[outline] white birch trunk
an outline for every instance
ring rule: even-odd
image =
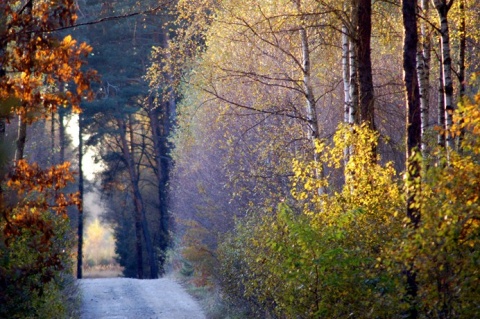
[[[342,27],[342,69],[343,73],[344,95],[344,122],[349,124],[350,120],[350,109],[351,105],[350,92],[350,76],[349,45],[349,41],[347,33],[347,28],[344,24]]]
[[[445,0],[433,0],[438,13],[440,21],[441,42],[442,58],[443,80],[443,89],[445,108],[445,122],[444,126],[446,133],[446,146],[450,148],[454,148],[454,142],[452,136],[449,132],[453,123],[453,86],[451,66],[450,40],[449,33],[448,12],[453,4],[454,0],[447,1]]]
[[[351,113],[351,107],[352,109],[350,94],[351,87],[350,78],[350,59],[349,37],[347,33],[348,31],[346,25],[342,25],[342,69],[343,73],[344,95],[344,123],[351,123],[350,119]],[[347,165],[351,151],[351,147],[346,147],[344,150],[344,162],[345,166]]]
[[[301,40],[302,46],[302,53],[303,65],[302,65],[304,93],[306,98],[306,104],[307,118],[309,126],[309,138],[312,142],[314,151],[314,159],[315,163],[318,163],[318,156],[315,149],[315,139],[319,139],[319,131],[317,115],[316,108],[316,103],[313,91],[311,80],[311,74],[309,49],[307,33],[305,28],[301,26],[300,33]],[[317,169],[315,173],[317,178],[321,178],[323,174],[321,169]],[[323,193],[323,190],[319,190],[319,193]]]
[[[315,96],[314,96],[311,78],[311,69],[310,54],[307,31],[303,25],[302,25],[299,30],[302,49],[302,66],[303,80],[304,92],[306,99],[307,119],[309,123],[309,138],[313,145],[314,154],[313,156],[314,162],[320,165],[315,147],[315,140],[319,138],[319,130]],[[315,171],[316,178],[319,179],[323,178],[323,168],[319,166]],[[318,194],[323,194],[325,191],[322,187],[318,189]],[[298,8],[300,12],[300,6],[298,3]]]
[[[311,75],[310,60],[308,40],[306,29],[302,27],[300,30],[300,34],[302,45],[302,52],[303,64],[302,68],[303,76],[303,84],[305,92],[304,93],[306,97],[307,115],[310,130],[309,135],[311,139],[319,138],[319,133],[317,115],[315,104],[316,104],[311,81]]]
[[[437,111],[438,109],[437,115],[438,113],[437,120],[437,124],[442,130],[438,133],[437,140],[437,144],[441,147],[445,147],[445,134],[443,130],[445,126],[445,113],[444,90],[444,84],[443,77],[444,79],[443,72],[442,61],[440,61],[439,73],[438,82],[438,102]]]
[[[349,48],[349,56],[350,64],[349,62],[350,72],[350,95],[349,93],[350,101],[350,110],[349,123],[354,124],[354,123],[358,124],[358,120],[359,94],[357,79],[357,65],[354,40],[350,39]]]
[[[420,44],[417,53],[417,73],[419,81],[420,99],[421,121],[421,150],[424,158],[427,154],[426,131],[428,127],[429,111],[429,94],[431,50],[431,37],[429,33],[429,28],[426,22],[422,21],[420,25],[421,33],[420,32],[421,37]],[[429,0],[421,0],[421,6],[422,14],[425,19],[428,19],[429,13]]]

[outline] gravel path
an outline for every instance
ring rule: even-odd
[[[126,278],[106,278],[104,279],[85,279],[79,280],[83,296],[81,314],[81,319],[205,319],[205,316],[197,303],[183,289],[179,284],[172,280],[167,278],[163,278],[154,280],[142,280]]]

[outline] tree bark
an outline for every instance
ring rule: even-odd
[[[308,120],[309,129],[308,136],[312,143],[313,147],[313,158],[314,162],[319,164],[315,171],[316,178],[319,179],[323,178],[323,168],[319,162],[318,155],[315,148],[315,142],[319,137],[319,133],[318,116],[316,106],[316,99],[314,94],[311,76],[311,70],[310,51],[308,39],[307,29],[305,28],[303,19],[302,17],[301,24],[299,31],[302,51],[302,65],[303,85],[306,104],[307,122]],[[302,15],[300,2],[296,2],[298,13]],[[325,191],[322,186],[318,190],[318,194],[323,194]]]
[[[421,119],[420,96],[416,70],[416,54],[418,41],[416,17],[415,12],[416,4],[417,0],[403,0],[402,8],[403,14],[403,21],[405,30],[403,59],[404,77],[404,81],[406,89],[406,124],[407,132],[406,141],[407,147],[406,151],[407,161],[407,170],[415,162],[412,158],[415,152],[419,150],[421,146]],[[419,221],[419,212],[414,210],[408,204],[408,216],[412,223],[416,227]],[[406,172],[413,178],[420,176],[420,170],[416,167],[411,167],[412,171]],[[407,200],[414,201],[413,197],[407,195]]]
[[[444,80],[442,62],[440,59],[439,71],[438,86],[438,93],[437,116],[437,124],[440,129],[439,133],[438,131],[437,142],[438,146],[445,148],[446,146],[446,135],[444,131],[445,127],[445,103],[444,84]]]
[[[15,161],[19,162],[18,161],[24,158],[24,152],[26,140],[27,131],[26,114],[17,116],[19,120],[18,127],[18,136],[16,144]],[[29,0],[25,5],[25,13],[30,15],[32,18],[33,14],[33,0]],[[33,57],[35,52],[30,51],[31,61],[34,61]],[[33,66],[31,63],[27,72],[28,74]],[[31,38],[33,34],[29,34],[29,38]]]
[[[302,47],[302,57],[303,63],[302,67],[303,79],[304,92],[306,100],[307,120],[308,118],[310,132],[309,133],[310,139],[315,139],[319,138],[318,117],[317,119],[316,103],[313,91],[311,80],[311,67],[309,47],[307,33],[306,29],[302,26],[300,29],[300,35]]]
[[[344,94],[344,123],[350,123],[350,110],[351,106],[350,89],[350,72],[349,49],[349,39],[347,27],[344,24],[342,27],[342,70],[343,74]]]
[[[414,229],[417,228],[420,220],[420,211],[416,203],[415,195],[419,186],[418,183],[421,171],[421,162],[418,156],[414,156],[421,146],[421,120],[420,95],[416,70],[416,60],[418,40],[416,16],[416,12],[417,0],[403,0],[402,5],[402,9],[404,29],[404,42],[403,57],[404,79],[406,90],[406,131],[407,129],[406,140],[407,147],[406,151],[407,171],[406,191],[407,203],[407,215],[410,224]],[[406,285],[406,299],[409,304],[409,308],[405,314],[406,318],[414,319],[418,318],[417,302],[418,286],[416,278],[416,271],[412,262],[405,271],[407,280]]]
[[[466,91],[466,68],[465,64],[466,52],[466,21],[465,4],[465,0],[460,0],[460,12],[461,16],[460,21],[460,37],[459,60],[459,70],[458,74],[459,86],[459,92],[460,102],[464,104],[464,100]],[[461,151],[462,149],[462,142],[464,139],[465,131],[466,130],[462,129],[459,136],[458,141],[458,150]]]
[[[58,127],[59,135],[59,162],[61,163],[65,162],[65,158],[66,140],[65,128],[64,119],[65,112],[63,108],[58,109],[59,129]]]
[[[360,124],[359,117],[359,96],[358,77],[357,48],[357,38],[356,40],[357,35],[355,31],[351,31],[349,39],[349,56],[350,64],[349,62],[350,72],[350,110],[349,123],[354,124]],[[354,12],[356,12],[356,8],[355,3],[352,8],[351,20],[352,24],[355,28],[358,23],[358,15]]]
[[[56,162],[55,155],[55,114],[52,109],[51,113],[50,124],[50,128],[51,148],[51,152],[50,161],[53,166]]]
[[[6,132],[6,114],[3,114],[3,110],[1,115],[0,113],[0,143],[4,143],[4,140]],[[6,73],[3,64],[0,59],[0,83],[3,83]],[[0,56],[1,58],[4,54],[6,48],[4,46],[3,42],[4,41],[0,42]],[[0,180],[1,182],[1,177]]]
[[[453,102],[453,88],[452,75],[450,45],[449,25],[448,18],[448,13],[455,0],[446,1],[448,0],[434,0],[434,4],[439,16],[440,22],[441,43],[442,57],[443,85],[443,89],[445,108],[445,122],[443,126],[446,133],[446,146],[450,149],[454,147],[454,141],[451,133],[449,133],[453,123],[453,113],[454,109]]]
[[[80,279],[83,277],[83,223],[84,219],[83,210],[84,185],[83,174],[83,127],[82,116],[83,115],[79,114],[78,119],[78,126],[79,130],[78,132],[79,136],[78,155],[78,166],[79,173],[78,186],[79,190],[80,204],[78,208],[78,214],[77,237],[77,278]]]
[[[357,4],[354,11],[357,16],[356,23],[357,21],[357,56],[358,66],[360,105],[360,119],[361,123],[366,123],[370,129],[375,130],[374,113],[374,92],[371,57],[371,40],[372,18],[372,7],[371,0],[356,0]]]
[[[426,21],[422,21],[420,26],[421,32],[421,40],[418,47],[417,54],[417,70],[419,82],[421,117],[421,144],[422,156],[425,158],[428,152],[427,145],[425,137],[428,126],[429,112],[429,104],[430,100],[429,97],[430,75],[431,47],[431,35]],[[429,13],[429,0],[421,0],[421,7],[423,19],[428,21]]]
[[[460,21],[460,37],[459,60],[459,70],[458,74],[459,86],[460,101],[464,98],[466,87],[465,80],[466,74],[465,76],[466,69],[465,65],[466,43],[466,27],[465,0],[460,0],[460,12],[461,16]]]
[[[24,118],[24,116],[19,115],[18,118],[18,135],[16,144],[15,161],[19,162],[18,161],[24,158],[24,151],[26,142],[27,132],[27,124]]]

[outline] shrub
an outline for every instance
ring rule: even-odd
[[[399,233],[400,227],[397,216],[403,204],[400,185],[396,181],[396,173],[391,164],[380,165],[374,153],[377,139],[376,134],[363,127],[340,127],[331,146],[321,142],[317,143],[317,151],[322,162],[302,163],[294,160],[293,196],[296,200],[293,206],[302,207],[296,211],[282,202],[278,207],[276,213],[255,215],[238,223],[235,232],[224,241],[220,250],[220,256],[226,293],[233,297],[246,299],[259,316],[262,309],[267,309],[271,315],[289,318],[341,318],[351,316],[358,318],[385,316],[395,312],[394,302],[387,292],[395,290],[397,286],[388,269],[377,266],[390,238]],[[345,169],[346,184],[339,193],[329,186],[328,179],[317,178],[322,163],[336,169],[342,167],[344,151],[349,148],[354,150],[348,159]]]
[[[65,286],[64,275],[72,269],[70,253],[73,247],[72,235],[69,230],[69,223],[66,210],[69,205],[79,203],[75,194],[64,194],[60,191],[69,182],[74,180],[70,172],[68,163],[45,170],[40,169],[36,164],[30,165],[25,161],[19,161],[15,169],[6,183],[0,199],[1,207],[0,228],[0,318],[27,318],[31,317],[50,318],[61,318],[65,313],[65,307],[58,301],[62,290]]]

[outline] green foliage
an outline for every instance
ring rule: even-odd
[[[293,195],[300,210],[281,202],[274,214],[253,214],[237,223],[235,231],[227,235],[219,249],[223,289],[230,299],[248,304],[256,317],[272,316],[282,318],[397,318],[402,316],[409,305],[414,304],[421,318],[472,318],[477,316],[480,297],[480,281],[478,271],[480,264],[480,201],[480,94],[473,103],[465,103],[457,113],[453,133],[460,138],[460,152],[450,152],[444,164],[433,164],[414,183],[418,184],[415,203],[420,210],[421,218],[417,228],[410,226],[403,212],[405,203],[397,176],[390,164],[379,165],[380,159],[374,155],[377,136],[363,127],[340,127],[331,145],[318,141],[317,151],[324,165],[331,168],[341,168],[344,162],[345,185],[340,191],[333,191],[327,180],[316,177],[315,171],[321,163],[294,161]],[[407,269],[415,274],[419,293],[414,300],[407,300],[404,274]],[[437,158],[444,154],[441,149]],[[328,192],[319,193],[320,188]]]
[[[23,161],[19,161],[7,182],[2,186],[0,228],[0,318],[65,318],[67,309],[65,301],[62,295],[62,291],[67,285],[66,276],[72,268],[73,235],[70,231],[69,222],[67,215],[67,206],[78,203],[76,196],[72,194],[66,195],[61,192],[68,182],[74,181],[72,174],[68,171],[69,167],[68,163],[45,170],[40,169],[36,164],[30,165]]]
[[[401,60],[401,41],[397,41],[402,24],[398,5],[386,2],[374,2],[372,15],[385,23],[373,24],[372,54],[375,83],[375,121],[385,143],[377,145],[377,135],[359,127],[342,127],[332,140],[317,140],[317,161],[312,161],[311,124],[303,122],[309,115],[305,107],[304,71],[309,68],[318,121],[320,136],[330,138],[344,105],[338,84],[340,79],[355,81],[340,71],[340,29],[344,24],[352,46],[357,36],[350,19],[357,3],[328,1],[280,2],[258,1],[221,1],[211,6],[213,14],[207,17],[200,14],[208,1],[190,1],[187,20],[204,22],[194,28],[201,33],[202,55],[189,54],[191,41],[167,51],[178,64],[162,60],[164,75],[193,67],[181,89],[185,104],[179,106],[179,130],[175,140],[176,172],[172,179],[173,211],[176,216],[197,222],[196,226],[185,229],[190,239],[185,251],[194,263],[207,261],[204,247],[214,248],[217,242],[221,243],[217,253],[220,264],[222,286],[230,302],[249,305],[253,311],[251,317],[352,317],[401,318],[408,306],[403,275],[412,264],[420,287],[417,304],[421,317],[460,316],[460,310],[443,310],[441,305],[456,302],[463,305],[465,317],[475,315],[467,300],[478,300],[473,290],[476,274],[465,269],[474,269],[477,264],[474,245],[468,259],[463,259],[465,247],[445,238],[466,229],[476,229],[476,217],[460,217],[464,202],[451,200],[446,194],[454,187],[465,203],[476,203],[475,167],[460,162],[455,169],[456,159],[473,152],[465,142],[461,154],[450,154],[449,166],[422,167],[422,176],[405,186],[399,172],[405,168],[404,143],[404,91],[397,89],[403,65],[391,61]],[[461,259],[459,263],[465,271],[453,285],[471,281],[467,295],[441,282],[447,274],[435,270],[450,258]],[[466,3],[467,30],[478,23],[478,6],[475,1],[455,1],[451,16],[452,35],[459,35],[462,16],[459,4]],[[416,191],[422,217],[418,231],[407,227],[405,188]],[[474,31],[467,31],[466,68],[472,70],[476,60]],[[307,28],[309,62],[302,55],[302,40],[298,31]],[[437,24],[427,12],[422,12],[422,19],[430,28]],[[427,124],[429,137],[422,140],[434,143],[438,133]],[[431,61],[431,79],[438,77],[438,60]],[[396,162],[383,165],[376,151],[386,159],[395,158]],[[457,179],[437,183],[453,173],[460,174]],[[467,132],[461,138],[465,141],[479,138]],[[235,230],[224,236],[236,217]],[[451,48],[460,46],[460,38],[456,36]],[[193,55],[197,64],[184,63]],[[425,124],[433,123],[434,110]],[[428,146],[427,156],[437,157]],[[170,80],[163,77],[155,78],[158,83]],[[428,242],[442,242],[426,249]],[[448,230],[452,221],[458,229]],[[461,192],[470,186],[469,196]],[[435,49],[435,41],[427,50]],[[368,73],[360,70],[360,78]],[[290,184],[286,179],[294,173]],[[456,65],[458,56],[452,55]],[[472,238],[479,234],[472,230]]]
[[[417,202],[421,212],[421,221],[417,229],[406,228],[405,233],[399,245],[392,247],[391,255],[406,268],[413,264],[419,287],[417,306],[427,318],[472,318],[478,316],[480,295],[480,279],[478,271],[480,264],[480,212],[479,208],[480,156],[480,95],[476,96],[475,104],[470,102],[460,107],[456,117],[452,133],[461,138],[459,152],[450,152],[446,165],[433,165],[425,174]],[[439,152],[438,157],[442,156],[443,152]]]
[[[284,203],[279,205],[275,214],[255,215],[237,225],[235,235],[231,235],[221,246],[220,253],[224,283],[228,295],[238,290],[258,309],[265,309],[281,317],[292,318],[341,318],[351,316],[356,318],[386,316],[395,312],[396,279],[391,277],[387,268],[377,266],[387,243],[400,230],[396,217],[402,206],[400,187],[395,181],[396,175],[390,164],[382,166],[375,161],[373,151],[378,136],[364,127],[341,127],[335,136],[333,146],[317,142],[317,150],[324,164],[333,168],[341,166],[345,148],[350,147],[353,151],[349,157],[345,170],[346,183],[342,191],[319,195],[318,187],[328,187],[328,180],[316,178],[315,171],[319,163],[302,163],[294,161],[294,196],[304,209],[295,211]]]
[[[123,268],[123,276],[131,278],[137,278],[137,268],[135,256],[134,252],[136,248],[135,247],[135,238],[134,221],[132,217],[123,215],[123,218],[119,219],[118,224],[114,226],[114,232],[116,244],[115,246],[116,260]],[[129,207],[133,210],[130,206],[126,206]]]

